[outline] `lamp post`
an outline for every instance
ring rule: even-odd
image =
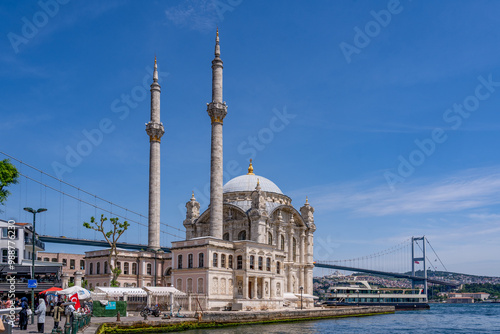
[[[33,214],[33,220],[32,241],[32,262],[31,275],[31,279],[35,279],[35,234],[36,218],[36,214],[43,212],[48,210],[44,208],[39,208],[39,209],[35,211],[35,210],[29,207],[25,207],[24,210]],[[34,311],[35,313],[34,304],[34,288],[32,288],[31,295],[31,310],[32,308],[31,324],[35,323],[34,322]]]
[[[303,291],[304,287],[302,286],[300,286],[299,289],[300,289],[301,297],[301,311],[303,308]]]

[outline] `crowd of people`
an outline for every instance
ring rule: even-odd
[[[35,298],[36,304],[34,313],[37,319],[38,333],[44,333],[46,316],[53,316],[54,320],[54,328],[58,328],[60,322],[63,317],[68,316],[69,324],[73,323],[74,318],[77,314],[84,315],[92,312],[91,307],[89,303],[81,303],[81,307],[76,310],[74,306],[75,303],[70,301],[68,296],[62,295],[47,295],[47,296],[40,294],[36,300]],[[14,301],[10,299],[1,300],[0,308],[4,309],[13,307],[17,309],[22,308],[16,314],[16,323],[18,323],[20,330],[27,330],[28,322],[32,315],[32,311],[29,304],[27,296],[20,299],[16,297]],[[8,322],[7,315],[4,315],[2,319],[4,323]]]

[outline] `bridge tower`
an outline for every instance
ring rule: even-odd
[[[422,281],[424,284],[424,292],[427,297],[427,277],[426,254],[426,240],[425,235],[421,237],[412,237],[412,276],[415,276],[415,263],[420,264],[418,263],[422,262],[424,270],[423,271],[423,276],[422,280],[412,280],[412,288],[415,289],[415,283]],[[415,245],[420,246],[418,242],[422,242],[422,246],[418,248],[421,250],[421,256],[417,256],[415,250]]]

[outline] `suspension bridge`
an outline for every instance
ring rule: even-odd
[[[21,209],[39,203],[40,207],[51,208],[48,212],[37,216],[37,224],[36,231],[41,242],[49,243],[109,248],[107,241],[101,240],[101,234],[83,227],[83,223],[93,216],[97,218],[101,215],[120,218],[130,223],[129,231],[124,234],[124,240],[118,243],[119,248],[134,250],[147,250],[148,246],[142,242],[147,235],[148,217],[123,205],[117,204],[81,188],[59,179],[10,155],[0,151],[0,156],[4,155],[15,165],[20,175],[20,183],[11,187],[13,193],[8,201],[10,205],[5,206],[4,214],[7,219],[13,219],[19,222],[30,222],[32,217]],[[444,279],[430,278],[426,275],[428,270],[437,271],[437,263],[447,272],[446,268],[430,243],[425,237],[414,237],[385,250],[366,256],[345,260],[317,260],[314,264],[319,270],[356,272],[411,280],[413,285],[422,284],[427,291],[427,283],[452,286],[456,286],[457,282],[451,282]],[[169,252],[168,241],[184,239],[184,230],[161,221],[162,244],[163,251]],[[427,245],[433,252],[428,256]],[[18,201],[17,205],[13,202]]]

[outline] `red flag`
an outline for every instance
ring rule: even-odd
[[[419,261],[415,261],[416,264],[419,264]]]
[[[70,301],[75,303],[74,308],[75,306],[75,310],[77,310],[81,307],[80,302],[78,297],[78,293],[76,293],[70,297]]]

